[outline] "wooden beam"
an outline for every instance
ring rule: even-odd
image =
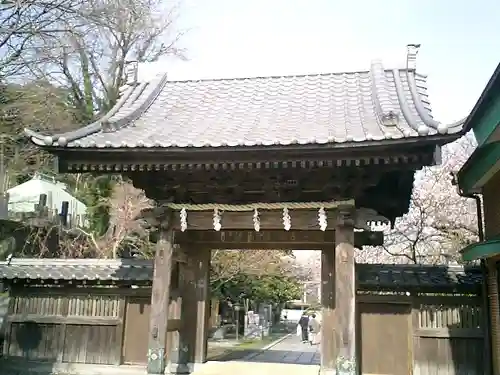
[[[122,319],[118,317],[98,317],[76,316],[45,315],[33,314],[19,314],[17,315],[11,315],[7,317],[6,321],[13,323],[31,322],[41,324],[74,324],[78,325],[115,326],[122,323]]]
[[[325,247],[331,247],[335,239],[334,231],[320,231],[294,230],[286,231],[282,229],[280,230],[262,230],[258,232],[254,230],[222,230],[218,232],[214,231],[197,231],[175,232],[175,244],[183,244],[190,243],[214,249],[232,249],[240,247],[246,249],[288,249],[292,250],[307,249],[321,249]],[[383,244],[383,232],[379,231],[363,231],[354,233],[354,246],[358,249],[368,245],[375,246],[379,246]]]
[[[238,230],[204,231],[195,231],[179,232],[175,234],[175,242],[180,244],[191,243],[207,248],[228,249],[232,249],[236,246],[240,246],[246,249],[256,248],[261,249],[267,248],[276,249],[287,247],[305,248],[310,248],[316,246],[332,245],[334,241],[334,231],[319,231],[295,230],[285,231],[284,229],[274,230],[264,230],[257,232],[253,230]]]
[[[419,329],[415,329],[413,334],[415,337],[432,338],[484,338],[484,331],[480,328],[447,328]]]
[[[298,209],[289,211],[291,218],[291,226],[293,230],[320,230],[318,222],[318,209]],[[221,224],[223,230],[254,230],[253,216],[253,212],[225,212],[221,214]],[[188,231],[213,230],[213,211],[188,211],[187,224]],[[283,221],[283,214],[282,210],[273,210],[271,211],[259,210],[260,220],[260,229],[267,230],[277,229],[284,230]],[[178,212],[173,222],[176,230],[180,229],[180,220]],[[327,214],[331,220],[335,210],[327,210]],[[331,224],[326,230],[334,230]]]
[[[156,251],[154,265],[150,319],[150,334],[148,347],[147,370],[148,374],[164,374],[167,361],[167,335],[169,312],[170,286],[172,269],[173,247],[173,231],[166,222],[167,226],[161,228],[160,238],[156,246]]]
[[[190,152],[182,152],[167,150],[151,150],[146,148],[126,149],[81,149],[76,152],[64,152],[58,156],[58,168],[59,172],[75,173],[81,171],[95,171],[113,173],[120,171],[134,171],[150,173],[154,171],[180,171],[184,170],[199,174],[205,173],[209,170],[257,170],[295,168],[300,166],[302,169],[352,167],[367,165],[412,165],[421,166],[430,164],[434,155],[435,139],[424,145],[423,140],[417,144],[402,144],[387,148],[380,149],[381,144],[368,147],[357,148],[354,153],[352,148],[331,148],[324,145],[314,148],[302,145],[297,147],[257,147],[250,149],[246,147],[244,153],[236,149],[214,150],[208,151],[203,148],[196,149],[192,148]]]

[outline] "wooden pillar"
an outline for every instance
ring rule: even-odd
[[[178,363],[179,354],[180,336],[179,332],[180,328],[182,299],[182,292],[180,289],[182,274],[181,270],[183,265],[175,262],[172,267],[177,267],[177,282],[175,288],[171,284],[171,292],[169,307],[169,322],[167,332],[167,349],[166,353],[168,360],[165,366],[171,366],[172,363]],[[174,276],[172,274],[171,283],[175,280]]]
[[[169,222],[163,224],[160,230],[160,238],[156,246],[156,252],[155,256],[151,303],[150,322],[150,333],[148,347],[147,370],[148,374],[164,374],[167,361],[167,336],[168,314],[170,294],[170,285],[172,269],[173,253],[173,231]]]
[[[353,375],[357,374],[356,357],[356,301],[355,268],[354,227],[349,215],[340,214],[335,229],[335,249],[322,249],[322,304],[323,308],[322,321],[321,356],[321,374],[332,374]]]
[[[322,313],[321,336],[320,346],[321,362],[321,374],[335,374],[335,366],[337,354],[337,336],[335,320],[335,249],[322,249],[321,258],[321,297]]]
[[[183,287],[182,292],[183,298],[181,316],[182,323],[181,324],[179,362],[176,371],[178,373],[191,372],[196,363],[205,363],[207,354],[208,323],[209,313],[209,273],[210,251],[207,249],[193,247],[187,251],[188,261],[183,271]]]
[[[338,346],[336,364],[337,374],[353,375],[357,374],[356,353],[356,290],[355,267],[354,226],[351,218],[347,215],[341,215],[335,230],[335,270],[336,306],[335,312],[336,330],[338,333]]]
[[[196,335],[196,342],[194,359],[196,363],[204,363],[207,359],[207,344],[209,327],[210,305],[210,269],[211,249],[203,248],[199,250],[197,260],[195,273],[196,275],[196,304],[197,312]]]
[[[220,303],[219,298],[215,297],[211,299],[210,306],[209,327],[211,328],[216,327],[218,322],[219,308]]]
[[[180,288],[182,296],[181,313],[181,321],[179,335],[179,344],[177,362],[171,369],[173,372],[178,374],[189,373],[193,370],[189,367],[194,361],[194,352],[196,336],[196,330],[195,323],[197,319],[195,306],[196,302],[195,297],[195,272],[193,254],[191,250],[185,249],[187,254],[187,262],[181,266],[181,283]]]

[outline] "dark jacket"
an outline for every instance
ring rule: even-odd
[[[302,316],[299,321],[299,325],[303,328],[307,329],[309,321],[309,317],[307,316]]]

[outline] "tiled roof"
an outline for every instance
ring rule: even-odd
[[[358,284],[364,289],[369,290],[389,290],[411,288],[417,286],[423,289],[473,289],[481,287],[482,275],[479,267],[446,266],[436,265],[392,265],[370,264],[356,264]]]
[[[134,83],[130,85],[114,108],[100,120],[77,131],[56,135],[43,135],[29,130],[25,131],[36,144],[44,146],[63,146],[79,148],[116,148],[139,147],[172,148],[287,145],[300,144],[330,144],[339,146],[358,145],[362,142],[403,139],[460,133],[463,121],[450,125],[442,124],[433,119],[427,93],[426,76],[417,73],[411,63],[417,53],[409,51],[408,60],[409,68],[386,70],[380,62],[372,63],[371,68],[365,71],[311,75],[187,81],[169,81],[166,76],[152,82]]]
[[[152,280],[153,272],[153,263],[149,260],[126,259],[118,260],[74,259],[70,260],[56,259],[13,259],[9,265],[5,262],[0,263],[0,279],[8,280],[15,279],[74,280],[86,280],[143,282]],[[465,288],[474,289],[480,286],[482,275],[479,268],[464,268],[460,266],[396,265],[376,264],[356,264],[356,271],[358,287],[363,290],[389,290],[417,288],[458,289]]]
[[[83,259],[13,259],[10,263],[6,262],[0,262],[0,279],[8,280],[15,279],[51,280],[112,281],[147,281],[152,280],[152,262],[148,260],[127,259],[119,260]]]

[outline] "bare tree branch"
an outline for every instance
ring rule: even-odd
[[[450,172],[458,170],[475,148],[475,142],[471,135],[467,135],[459,140],[443,148],[443,165],[426,168],[417,174],[408,214],[397,220],[394,230],[386,230],[384,246],[377,248],[367,248],[363,250],[363,261],[369,262],[372,258],[378,261],[400,263],[444,263],[460,261],[459,250],[477,239],[477,232],[476,211],[472,200],[461,197],[457,194],[456,187],[452,186]]]

